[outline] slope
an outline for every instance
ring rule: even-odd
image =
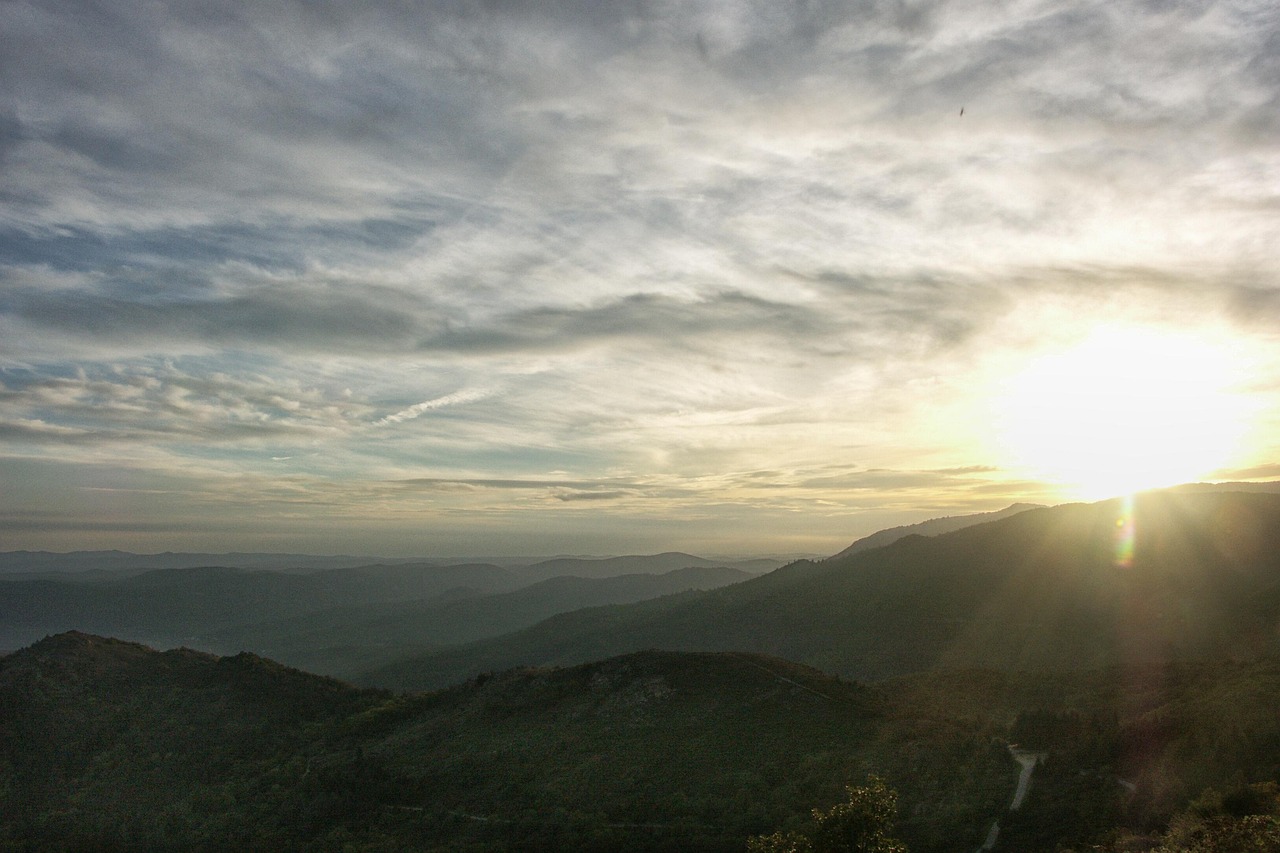
[[[994,816],[1004,815],[1020,770],[1005,747],[1010,738],[1048,754],[1020,814],[1006,816],[1006,848],[1030,853],[1105,844],[1121,830],[1158,828],[1203,788],[1275,778],[1280,771],[1280,664],[1275,660],[1011,675],[977,670],[923,673],[876,685],[855,684],[767,656],[648,651],[565,669],[509,671],[434,693],[402,696],[359,690],[248,655],[220,658],[183,650],[159,653],[136,644],[66,633],[0,659],[0,847],[20,853],[52,850],[509,851],[742,851],[747,835],[798,825],[810,808],[839,801],[843,787],[877,773],[902,793],[898,832],[916,853],[975,849]]]
[[[856,541],[846,548],[829,559],[839,560],[860,552],[886,546],[909,535],[933,536],[996,520],[1020,513],[1030,509],[1041,508],[1039,504],[1017,503],[998,511],[993,512],[935,518],[914,524],[884,529]]]
[[[85,849],[222,850],[741,850],[746,837],[802,816],[812,803],[838,799],[842,785],[873,769],[912,784],[912,797],[942,798],[945,785],[956,802],[918,824],[916,835],[976,836],[1010,776],[983,720],[910,722],[910,737],[942,747],[921,762],[903,750],[904,731],[886,727],[886,695],[783,661],[741,654],[695,655],[647,652],[566,670],[511,672],[434,694],[397,697],[354,689],[246,655],[221,659],[184,651],[161,653],[119,641],[68,633],[0,660],[0,846],[13,850]]]
[[[516,666],[576,663],[649,647],[701,651],[746,650],[779,656],[858,678],[879,678],[936,667],[978,666],[1005,669],[1069,669],[1165,659],[1249,657],[1275,652],[1280,634],[1280,494],[1154,492],[1139,496],[1132,510],[1121,500],[1038,509],[931,538],[910,536],[882,548],[819,564],[799,563],[731,587],[622,607],[597,608],[559,616],[515,634],[417,657],[362,675],[361,682],[403,688],[438,687],[480,672]]]

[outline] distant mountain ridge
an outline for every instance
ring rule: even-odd
[[[184,645],[224,654],[248,648],[318,672],[347,676],[410,653],[514,631],[555,614],[582,607],[625,603],[692,590],[704,590],[747,579],[754,574],[686,554],[669,553],[663,555],[549,561],[527,570],[484,564],[440,565],[429,563],[382,564],[301,572],[218,566],[163,568],[136,572],[49,573],[32,578],[14,574],[0,576],[0,649],[18,648],[53,633],[77,629],[167,647]]]
[[[198,638],[217,629],[303,615],[335,607],[426,599],[462,588],[484,593],[515,589],[520,583],[508,570],[488,565],[437,566],[426,563],[334,569],[305,573],[226,567],[175,568],[157,569],[136,574],[25,580],[0,577],[0,647],[15,648],[47,634],[71,629],[126,637],[160,646],[198,645]]]
[[[782,560],[763,558],[731,560],[709,559],[679,552],[605,557],[505,558],[394,558],[367,556],[239,552],[216,553],[174,552],[142,554],[116,550],[61,552],[19,550],[0,553],[0,579],[15,575],[38,575],[58,573],[138,573],[155,570],[217,567],[297,572],[360,568],[369,566],[486,564],[521,570],[531,582],[561,575],[600,577],[637,573],[661,573],[681,568],[724,566],[754,573],[769,571],[783,564]]]
[[[782,565],[781,561],[762,559],[731,561],[720,561],[708,559],[681,552],[665,552],[653,555],[634,555],[599,558],[557,558],[536,563],[519,569],[519,573],[523,578],[541,580],[563,576],[599,578],[641,573],[657,574],[693,567],[707,568],[722,567],[735,569],[752,574],[758,574],[775,569]]]
[[[729,587],[646,602],[565,613],[517,633],[440,651],[365,673],[362,683],[403,688],[439,687],[485,671],[520,665],[567,665],[651,647],[691,651],[743,650],[783,657],[856,678],[881,678],[940,667],[1067,670],[1166,659],[1248,659],[1280,651],[1280,495],[1261,492],[1173,491],[1141,494],[1134,503],[1132,558],[1122,558],[1118,536],[1128,529],[1122,500],[1034,509],[933,537],[908,535],[887,546],[819,563],[801,562]]]
[[[560,613],[588,607],[629,603],[696,590],[707,590],[746,580],[754,576],[735,568],[694,566],[657,574],[642,573],[604,577],[557,576],[508,591],[482,593],[476,590],[457,591],[421,601],[379,603],[333,609],[255,625],[240,626],[215,632],[206,637],[208,647],[217,650],[246,649],[314,672],[350,678],[380,662],[385,663],[402,657],[410,651],[469,642],[518,630]]]
[[[390,558],[367,556],[240,552],[217,553],[173,552],[142,554],[116,550],[61,552],[21,551],[0,552],[0,578],[13,573],[82,572],[138,572],[161,569],[220,567],[282,571],[309,571],[348,568],[377,564],[423,563],[422,558]]]
[[[1001,510],[991,512],[934,518],[917,523],[885,529],[858,540],[843,550],[827,559],[838,560],[860,552],[886,546],[908,535],[934,536],[955,531],[974,525],[997,520],[1032,509],[1043,508],[1042,504],[1016,503]]]

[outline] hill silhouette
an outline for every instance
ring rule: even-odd
[[[239,552],[217,553],[170,552],[143,554],[114,550],[68,552],[28,551],[0,552],[0,575],[57,575],[70,573],[133,574],[159,569],[192,568],[219,566],[232,568],[310,572],[329,569],[354,568],[376,564],[423,563],[421,559],[408,558],[394,559],[366,556]]]
[[[481,672],[523,665],[566,665],[651,647],[693,651],[752,651],[795,660],[850,677],[876,679],[939,667],[982,667],[1006,670],[1074,669],[1186,659],[1250,659],[1275,652],[1280,639],[1280,494],[1193,491],[1144,493],[1129,508],[1122,500],[1035,509],[935,537],[907,536],[885,547],[818,563],[800,562],[734,586],[635,604],[565,613],[517,633],[416,657],[362,675],[362,683],[413,689],[442,686]],[[1130,556],[1122,538],[1133,531]]]
[[[0,647],[17,648],[50,633],[73,630],[117,636],[162,645],[199,645],[202,638],[219,629],[309,614],[336,607],[424,599],[465,589],[473,593],[506,590],[519,586],[519,580],[508,570],[492,565],[439,566],[419,563],[333,569],[303,574],[227,567],[168,568],[124,576],[24,580],[0,579]]]
[[[996,520],[1034,508],[1042,508],[1041,504],[1017,503],[998,511],[964,515],[935,518],[914,524],[884,529],[856,541],[846,548],[828,559],[839,560],[860,552],[886,546],[909,535],[933,536]]]
[[[666,552],[652,555],[633,555],[599,558],[561,557],[543,561],[515,569],[526,583],[558,577],[603,578],[637,574],[660,574],[687,568],[733,568],[748,574],[759,574],[779,567],[780,561],[765,559],[737,561],[717,561],[681,552]]]
[[[600,577],[557,576],[506,592],[483,594],[476,590],[456,590],[429,599],[352,605],[211,632],[203,638],[206,646],[216,650],[247,649],[322,674],[350,677],[373,665],[398,659],[412,649],[426,649],[467,642],[514,631],[559,613],[594,606],[635,602],[689,590],[708,590],[747,579],[753,576],[735,568],[713,567],[682,568],[659,574],[636,574]]]

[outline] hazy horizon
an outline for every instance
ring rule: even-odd
[[[33,0],[0,6],[0,525],[0,550],[265,551],[323,554],[831,554],[873,531],[935,517],[998,510],[1014,502],[1056,503],[1196,480],[1266,480],[1280,475],[1280,13],[1266,3],[738,3],[549,2],[524,8],[475,4],[62,4]]]

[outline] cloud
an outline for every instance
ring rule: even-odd
[[[185,469],[224,478],[295,475],[245,492],[288,505],[360,506],[506,519],[505,509],[652,513],[721,488],[733,515],[766,490],[779,514],[926,499],[930,489],[967,501],[987,487],[1036,492],[953,435],[920,426],[978,388],[972,377],[1098,321],[1223,326],[1261,351],[1275,346],[1280,166],[1274,144],[1280,94],[1280,13],[1256,2],[1168,3],[711,2],[375,3],[355,12],[342,4],[122,3],[91,5],[25,0],[0,9],[0,441],[33,457],[91,463],[106,448],[152,478]],[[1262,357],[1253,388],[1272,410],[1280,367]],[[375,485],[415,479],[420,489]]]
[[[590,501],[605,501],[628,497],[635,497],[634,493],[626,491],[573,491],[571,492],[557,492],[554,496],[557,500],[565,502]]]
[[[468,389],[445,395],[413,405],[376,421],[376,425],[383,426],[417,418],[425,412],[449,406],[460,405],[484,399],[493,393],[488,389]]]
[[[183,349],[184,342],[210,345],[251,343],[256,347],[273,348],[333,349],[353,345],[372,350],[384,350],[399,341],[402,347],[434,323],[429,310],[419,298],[368,285],[353,290],[336,283],[279,281],[261,282],[232,294],[216,293],[148,292],[125,281],[54,290],[38,287],[37,282],[10,287],[0,298],[0,309],[13,322],[83,340],[133,345],[127,348],[151,353],[159,349]]]
[[[225,443],[274,439],[296,441],[335,436],[351,431],[372,411],[367,404],[300,385],[296,377],[281,378],[245,373],[235,377],[219,371],[207,372],[198,362],[185,369],[171,363],[138,363],[101,366],[54,374],[32,371],[0,372],[0,415],[7,440],[59,444],[136,444],[208,442]]]

